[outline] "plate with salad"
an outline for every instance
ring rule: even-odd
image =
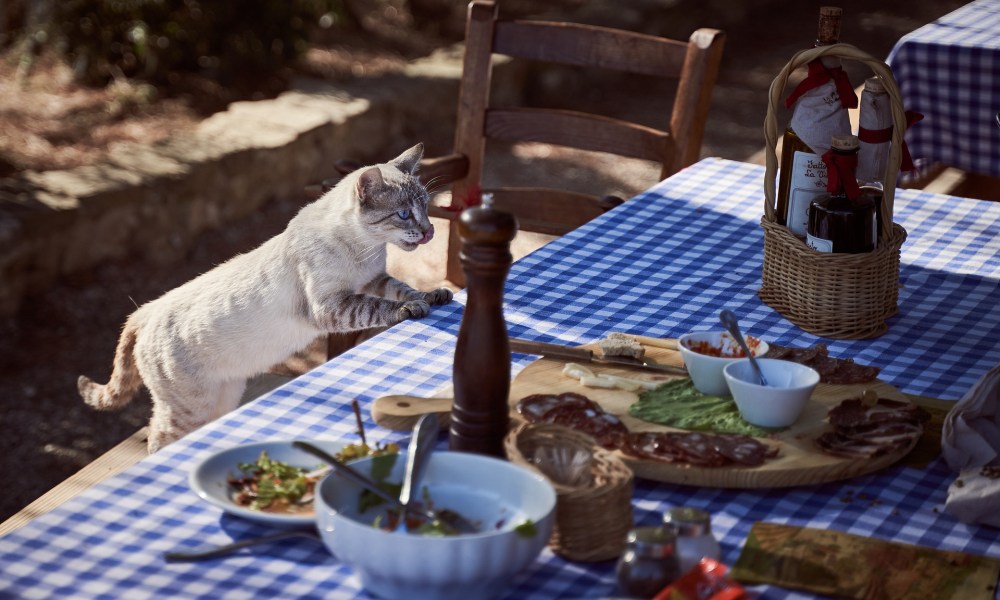
[[[189,475],[189,485],[201,498],[229,514],[274,527],[286,528],[311,527],[315,522],[313,500],[315,485],[329,472],[329,467],[316,457],[294,447],[291,439],[251,443],[230,448],[211,455],[196,466]],[[399,449],[395,444],[369,446],[364,442],[351,444],[336,441],[308,440],[344,462],[367,456],[397,453]]]

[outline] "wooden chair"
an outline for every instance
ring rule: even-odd
[[[451,220],[446,276],[449,281],[464,287],[464,279],[459,258],[460,244],[456,222],[466,198],[481,187],[486,139],[508,142],[539,142],[659,162],[662,179],[695,162],[699,156],[709,105],[723,51],[724,33],[714,29],[699,28],[685,42],[627,31],[572,23],[498,19],[497,4],[491,1],[475,0],[469,4],[465,48],[453,154],[423,161],[420,174],[425,182],[452,183],[452,204],[447,207],[432,207],[430,215]],[[614,118],[568,110],[518,107],[510,108],[491,107],[489,100],[493,54],[558,64],[597,68],[678,80],[668,130],[660,130]],[[493,194],[495,205],[516,215],[521,230],[560,235],[578,227],[622,201],[545,188],[500,188],[481,190]]]
[[[538,142],[659,162],[663,179],[698,160],[712,91],[716,80],[724,44],[724,33],[714,29],[697,29],[686,42],[616,29],[563,22],[499,19],[495,1],[475,0],[469,4],[464,58],[453,151],[450,155],[422,160],[420,170],[421,181],[437,188],[451,183],[451,206],[431,206],[430,215],[450,221],[446,278],[460,287],[466,285],[459,257],[461,245],[456,222],[471,192],[492,193],[495,205],[516,215],[520,230],[562,235],[621,203],[622,199],[544,188],[511,188],[481,189],[486,141],[517,142]],[[614,118],[569,110],[519,107],[505,108],[490,106],[490,89],[493,54],[548,63],[597,68],[678,81],[667,131]],[[336,335],[330,338],[329,350],[331,357],[353,343],[353,337]],[[343,175],[361,166],[355,160],[338,161],[337,170]],[[327,180],[322,187],[327,190],[337,180]]]

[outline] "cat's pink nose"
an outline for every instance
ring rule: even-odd
[[[422,238],[418,242],[418,244],[425,244],[429,242],[433,238],[434,234],[434,227],[432,223],[428,230],[424,234]]]

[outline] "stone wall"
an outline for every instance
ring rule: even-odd
[[[117,148],[105,162],[65,171],[27,172],[17,178],[0,181],[0,314],[14,314],[28,294],[42,290],[65,275],[94,267],[103,261],[133,256],[168,264],[181,258],[195,235],[248,215],[273,198],[299,196],[307,186],[334,175],[333,161],[351,157],[368,163],[383,160],[419,141],[425,141],[428,157],[448,152],[453,133],[461,64],[461,48],[451,48],[409,65],[404,72],[337,86],[318,80],[298,80],[291,90],[272,100],[236,103],[202,122],[194,131],[151,145],[129,145]],[[517,96],[524,87],[525,67],[505,62],[494,76],[497,87]]]

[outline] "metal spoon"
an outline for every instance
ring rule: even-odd
[[[735,339],[748,356],[752,366],[760,380],[761,385],[765,386],[769,386],[753,354],[746,343],[740,330],[738,320],[735,314],[727,309],[720,311],[720,322]]]
[[[454,511],[446,510],[427,510],[417,505],[405,506],[399,498],[381,488],[374,480],[345,463],[339,461],[322,449],[307,442],[294,440],[292,445],[324,460],[336,471],[351,480],[367,489],[396,509],[416,514],[430,521],[441,521],[461,533],[476,533],[480,531],[480,527]]]
[[[436,414],[430,413],[422,416],[414,426],[412,438],[408,450],[406,468],[399,498],[402,505],[408,509],[414,497],[414,492],[419,486],[420,478],[436,441],[439,428],[439,423]],[[404,510],[400,515],[396,531],[405,533],[408,529]]]
[[[190,562],[223,557],[244,548],[256,545],[270,543],[290,538],[301,537],[320,541],[319,535],[314,530],[289,530],[265,536],[241,540],[232,543],[211,547],[206,547],[189,551],[167,552],[163,555],[166,562]]]

